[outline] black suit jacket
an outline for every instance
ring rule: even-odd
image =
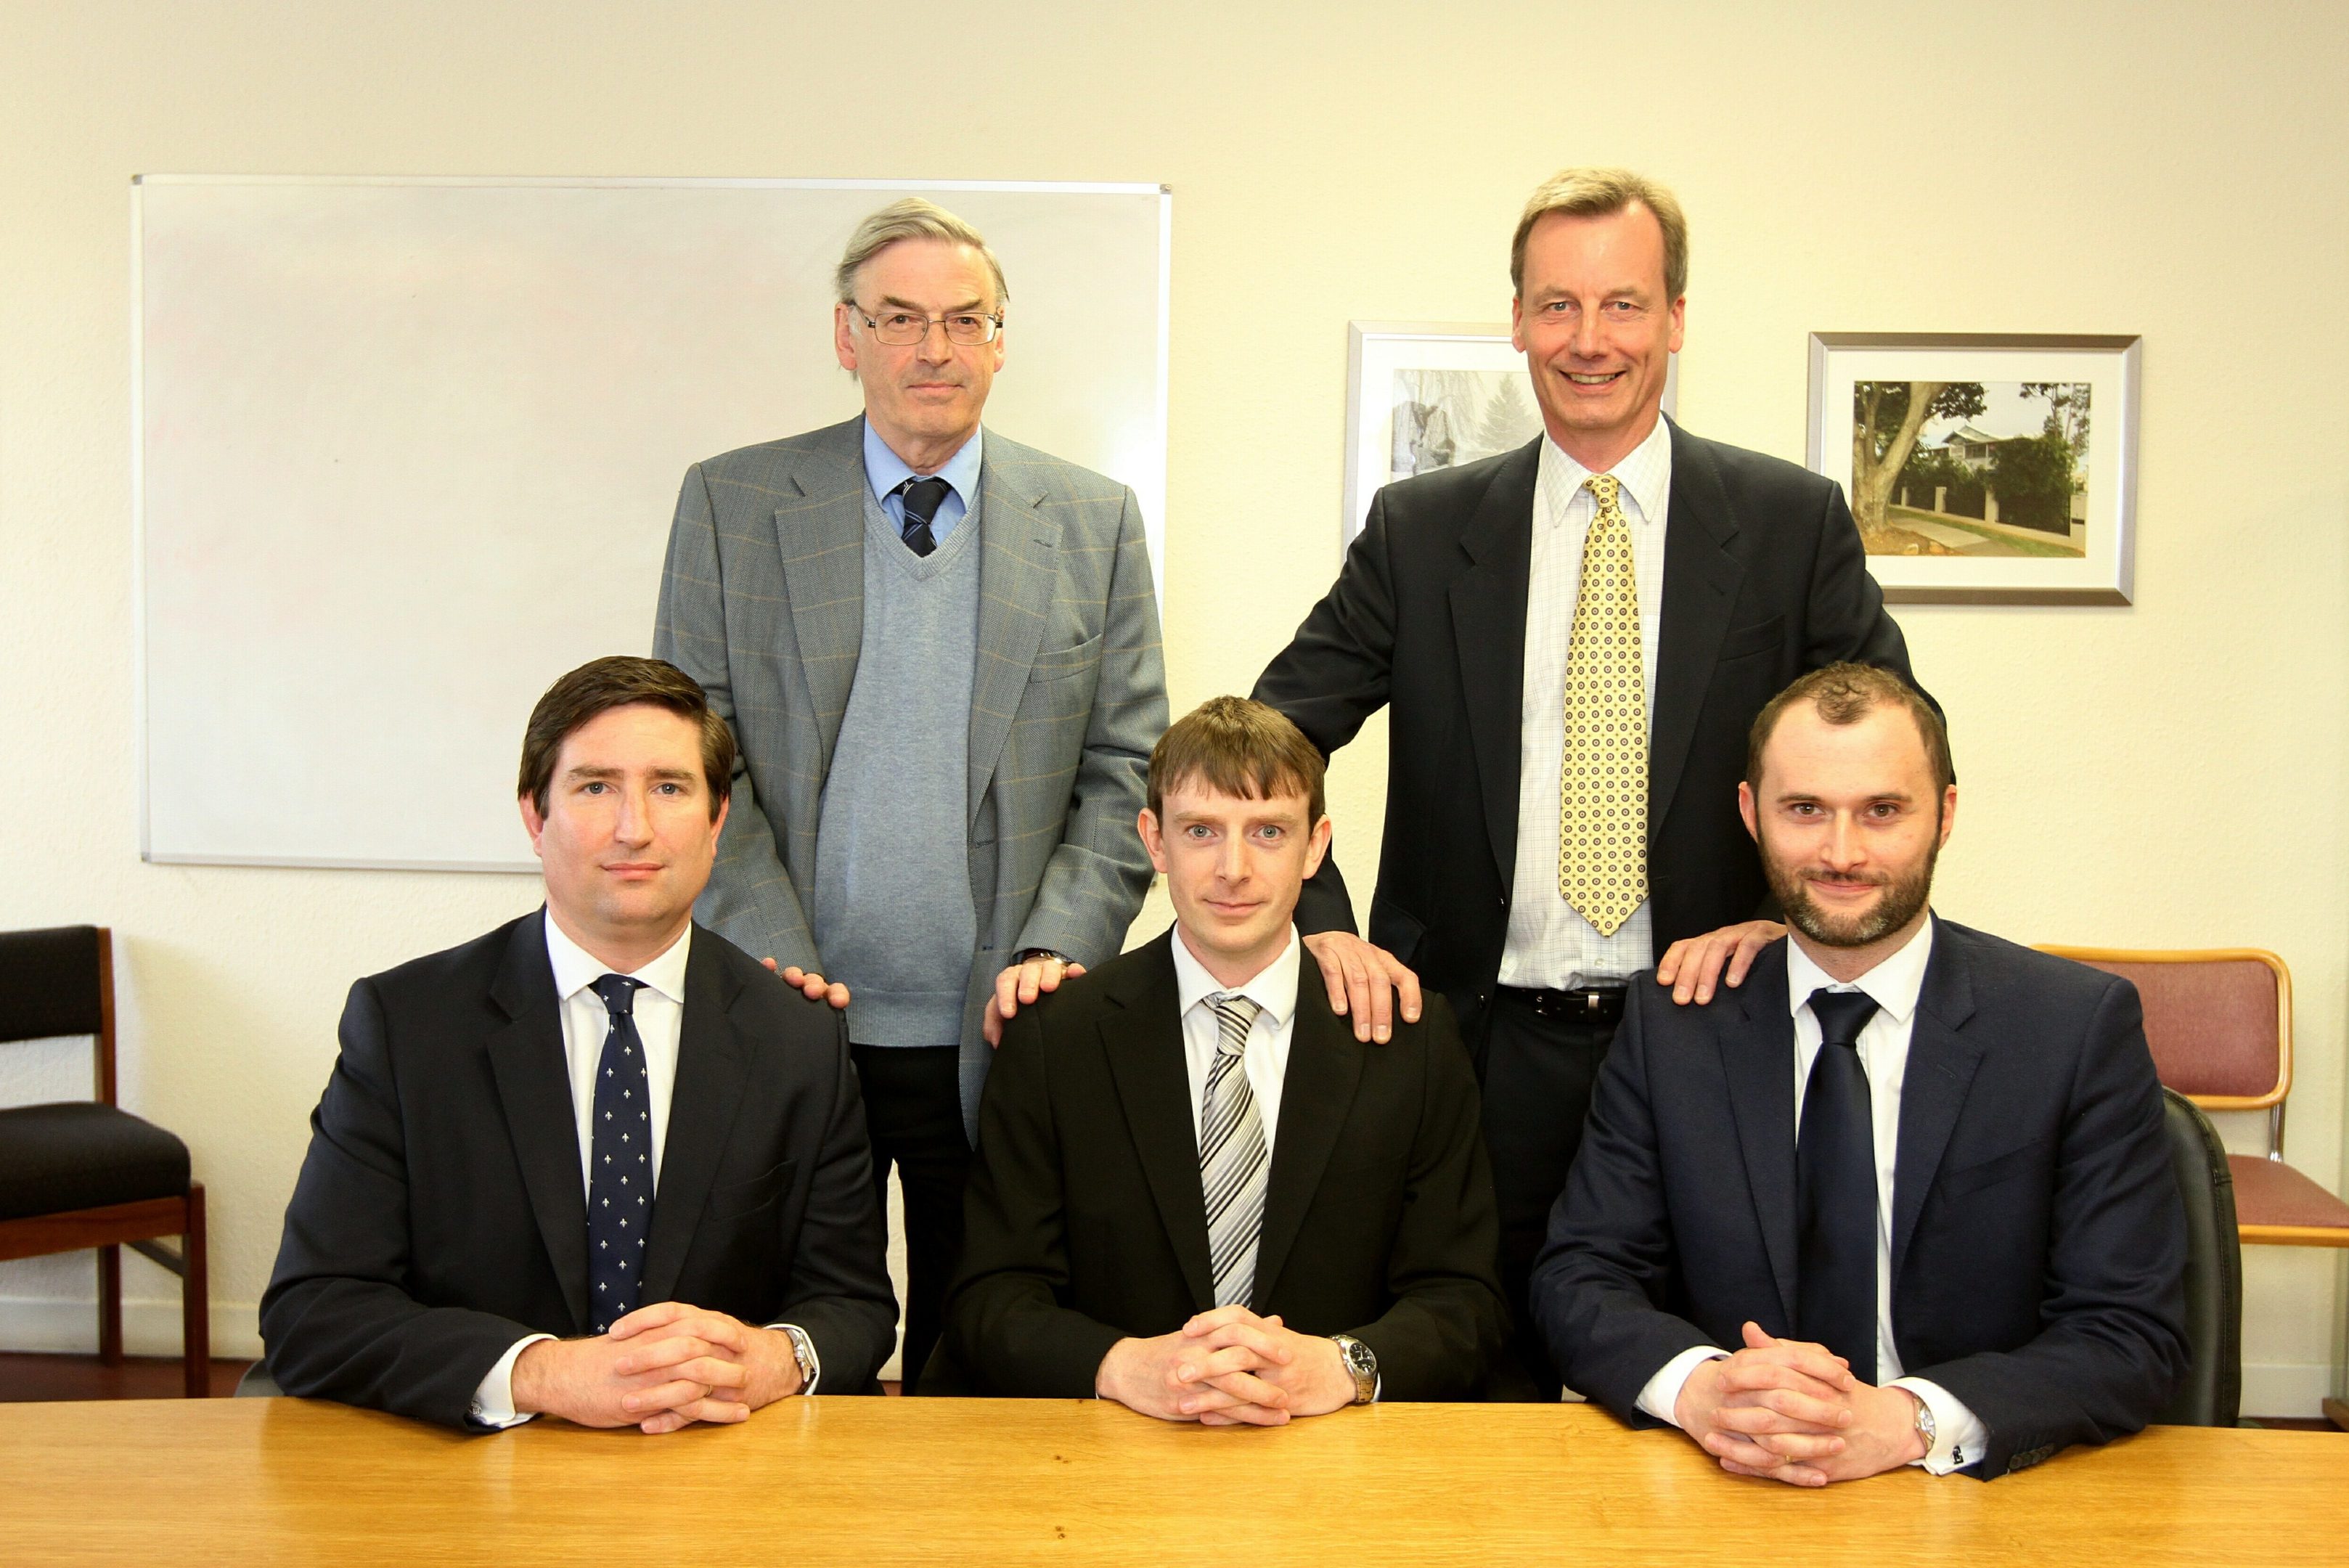
[[[967,1195],[964,1262],[948,1303],[938,1386],[999,1396],[1092,1397],[1101,1360],[1119,1338],[1167,1334],[1215,1302],[1170,933],[1075,981],[1011,1021],[982,1098],[978,1151]],[[1438,1003],[1385,1044],[1358,1044],[1308,970],[1293,1025],[1250,1306],[1306,1334],[1354,1334],[1377,1355],[1385,1399],[1475,1398],[1495,1374],[1507,1322],[1496,1278],[1497,1220],[1470,1064],[1447,1012]]]
[[[1532,516],[1540,440],[1513,452],[1382,487],[1334,586],[1261,676],[1253,694],[1288,715],[1326,755],[1348,742],[1381,704],[1391,709],[1386,825],[1369,936],[1450,996],[1472,1035],[1500,966],[1514,878]],[[1735,806],[1750,725],[1765,702],[1802,672],[1840,660],[1866,661],[1910,676],[1905,643],[1866,566],[1860,538],[1837,485],[1783,461],[1692,436],[1673,425],[1649,785],[1649,874],[1656,949],[1768,910],[1765,879]],[[1354,928],[1351,907],[1333,857],[1307,886],[1296,916],[1301,931]]]
[[[586,1334],[585,1196],[562,1029],[540,911],[473,941],[355,983],[340,1025],[340,1054],[318,1108],[260,1320],[273,1376],[289,1394],[329,1397],[463,1427],[474,1390],[503,1353],[526,1334]],[[643,1303],[680,1300],[757,1324],[795,1322],[815,1343],[825,1392],[866,1392],[892,1348],[895,1318],[858,1092],[838,1014],[798,994],[716,933],[696,928],[688,958],[678,1064],[645,1267]]]
[[[1984,1477],[2035,1462],[2060,1447],[2137,1431],[2164,1406],[2185,1366],[2183,1212],[2164,1142],[2162,1100],[2129,982],[1939,920],[1911,1038],[1899,1113],[1891,1253],[1891,1313],[1903,1370],[1945,1386],[1990,1428]],[[1641,1425],[1635,1400],[1647,1381],[1677,1353],[1704,1344],[1735,1350],[1747,1318],[1779,1336],[1792,1332],[1795,1283],[1795,1052],[1784,941],[1764,950],[1744,985],[1704,1005],[1675,1006],[1661,989],[1637,986],[1599,1077],[1586,1136],[1532,1280],[1533,1310],[1567,1382]]]

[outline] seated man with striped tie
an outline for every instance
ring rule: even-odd
[[[2137,993],[2127,981],[1942,920],[1928,908],[1935,857],[1952,829],[1958,793],[1940,716],[1893,673],[1847,663],[1803,676],[1764,709],[1753,726],[1739,805],[1792,933],[1761,950],[1743,987],[1684,1007],[1658,987],[1635,985],[1533,1279],[1532,1309],[1565,1379],[1637,1425],[1676,1425],[1733,1473],[1815,1486],[1911,1465],[1989,1478],[2030,1466],[2068,1445],[2136,1432],[2165,1406],[2184,1368],[2184,1220]]]
[[[1177,912],[1174,929],[1069,983],[1011,1020],[981,1101],[979,1141],[966,1210],[966,1250],[923,1392],[1111,1398],[1161,1419],[1271,1425],[1379,1398],[1468,1400],[1485,1392],[1499,1363],[1508,1319],[1497,1283],[1497,1222],[1471,1062],[1441,1001],[1384,1042],[1359,1042],[1319,983],[1299,984],[1301,946],[1291,919],[1300,886],[1330,845],[1321,756],[1291,722],[1264,704],[1223,696],[1174,724],[1153,751],[1139,831]]]
[[[840,1018],[691,919],[728,813],[734,741],[691,678],[659,659],[607,657],[563,676],[536,704],[521,753],[519,810],[544,871],[545,904],[484,937],[355,983],[260,1318],[270,1372],[285,1392],[370,1406],[481,1432],[543,1415],[658,1434],[700,1420],[739,1421],[771,1400],[802,1392],[868,1392],[893,1344],[895,1314],[860,1099]]]

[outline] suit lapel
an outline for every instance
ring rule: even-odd
[[[733,1026],[730,1010],[741,991],[740,979],[725,971],[709,933],[698,929],[688,955],[679,1047],[639,1299],[646,1304],[672,1298],[741,1100],[741,1088],[750,1065],[749,1051]]]
[[[1462,547],[1475,564],[1451,584],[1449,597],[1471,739],[1495,868],[1506,887],[1514,874],[1521,747],[1525,646],[1529,581],[1531,524],[1541,441],[1539,438],[1504,460],[1461,536]]]
[[[1144,950],[1150,956],[1144,976],[1129,991],[1109,998],[1123,1011],[1099,1024],[1102,1044],[1136,1152],[1196,1310],[1213,1306],[1214,1288],[1196,1139],[1191,1117],[1179,997],[1168,943],[1174,939],[1171,930]]]
[[[1666,522],[1666,543],[1650,764],[1648,826],[1651,848],[1670,809],[1692,742],[1700,712],[1743,578],[1744,567],[1730,548],[1739,530],[1708,451],[1675,425],[1670,425],[1672,467]]]
[[[1744,1027],[1716,1035],[1728,1090],[1728,1109],[1747,1174],[1750,1192],[1787,1324],[1794,1320],[1797,1263],[1794,1027],[1787,1000],[1786,939],[1763,950],[1744,985],[1733,993],[1744,1015]]]
[[[773,517],[788,600],[781,618],[807,683],[825,760],[832,756],[854,678],[862,634],[865,479],[862,452],[862,418],[820,431],[820,439],[797,454]]]
[[[576,1332],[584,1332],[586,1319],[585,1204],[583,1169],[556,993],[545,944],[543,911],[516,922],[491,996],[511,1020],[486,1043],[502,1111],[521,1169],[526,1194]]]
[[[974,671],[968,736],[968,812],[973,824],[1025,691],[1053,600],[1061,526],[1019,477],[1019,465],[1004,444],[990,437],[982,453],[978,517],[981,552],[977,661]]]
[[[1934,942],[1913,1023],[1901,1096],[1896,1160],[1890,1265],[1896,1284],[1922,1208],[1983,1054],[1982,1044],[1960,1032],[1974,1011],[1970,969],[1961,944],[1963,937],[1936,919]]]
[[[1316,1193],[1352,1105],[1362,1069],[1364,1049],[1330,1010],[1327,995],[1309,969],[1300,979],[1255,1270],[1251,1305],[1260,1311],[1269,1297]]]

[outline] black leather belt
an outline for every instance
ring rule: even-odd
[[[1532,1010],[1538,1017],[1592,1025],[1613,1024],[1620,1020],[1627,991],[1625,986],[1618,985],[1561,990],[1497,987],[1499,996]]]

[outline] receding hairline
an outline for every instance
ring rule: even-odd
[[[1887,715],[1906,720],[1903,730],[1915,742],[1915,763],[1927,783],[1925,795],[1938,798],[1941,791],[1934,784],[1935,766],[1931,743],[1915,711],[1900,702],[1877,698],[1847,722],[1837,722],[1827,711],[1816,694],[1807,694],[1782,709],[1757,754],[1754,778],[1747,782],[1757,800],[1781,800],[1805,797],[1809,792],[1769,794],[1764,789],[1770,747],[1780,743],[1786,732],[1786,721],[1798,713],[1808,715],[1825,733],[1851,732]],[[1906,791],[1877,792],[1870,798],[1911,798]]]

